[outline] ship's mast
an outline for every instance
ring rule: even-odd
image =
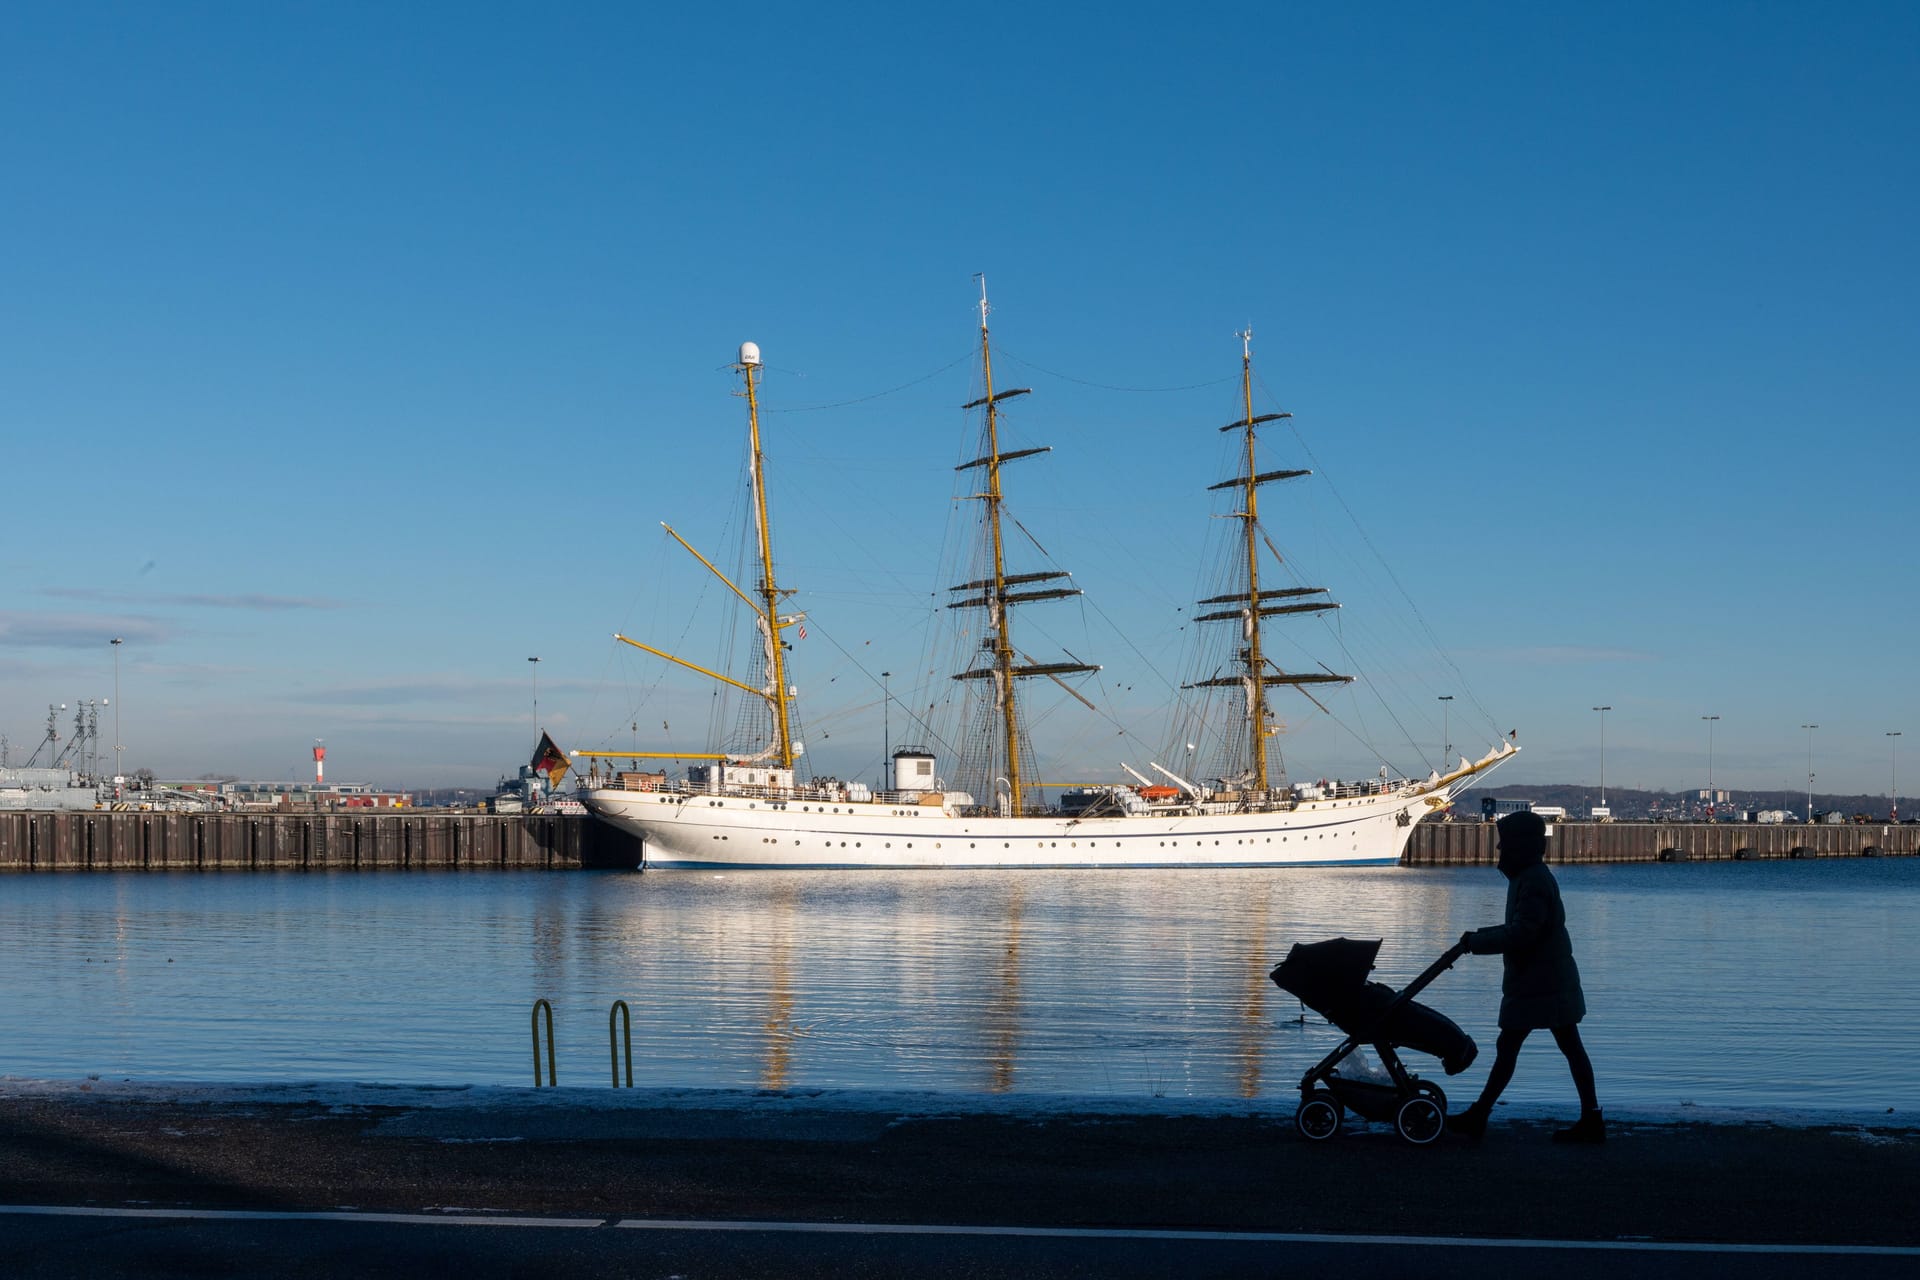
[[[1005,607],[1006,569],[1002,522],[1001,460],[997,436],[998,410],[993,386],[986,286],[981,276],[979,310],[985,413],[987,490],[984,499],[993,560],[993,601],[989,614],[995,626],[995,661],[1003,726],[1005,765],[1013,815],[1021,814],[1023,788],[1014,677],[1014,650],[1011,638],[1011,615]]]
[[[993,386],[986,286],[982,275],[979,308],[984,396],[962,408],[985,407],[985,454],[955,469],[985,468],[985,491],[971,496],[984,502],[991,555],[992,576],[950,588],[982,594],[950,602],[949,608],[984,607],[988,610],[993,664],[957,674],[955,679],[992,679],[997,702],[1011,815],[1023,813],[1024,786],[1016,692],[1018,678],[1035,675],[1058,676],[1099,670],[1097,666],[1081,663],[1021,663],[1010,633],[1010,606],[1032,601],[1078,595],[1076,588],[1052,588],[1034,591],[1014,591],[1014,586],[1069,577],[1062,571],[1009,574],[1003,530],[1002,464],[1050,451],[1046,446],[1001,453],[998,440],[998,403],[1031,392],[1024,387],[995,393]]]
[[[763,602],[763,622],[768,649],[771,687],[768,696],[774,715],[774,753],[782,769],[792,769],[795,758],[791,734],[788,692],[784,668],[779,607],[781,594],[776,585],[767,506],[764,464],[758,420],[756,383],[761,367],[758,347],[747,343],[742,349],[740,362],[736,367],[743,377],[749,412],[751,454],[750,471],[762,574],[759,593]]]
[[[1248,616],[1250,621],[1246,651],[1246,669],[1250,678],[1251,702],[1248,718],[1254,789],[1264,792],[1269,788],[1267,746],[1270,712],[1263,685],[1258,680],[1264,666],[1261,648],[1259,579],[1256,435],[1251,391],[1250,326],[1239,334],[1243,343],[1243,402],[1245,418],[1245,450],[1244,529],[1248,590]]]
[[[1310,470],[1292,469],[1260,473],[1257,469],[1257,428],[1262,424],[1291,418],[1291,413],[1254,414],[1251,392],[1251,327],[1236,335],[1242,339],[1242,419],[1220,428],[1221,432],[1244,432],[1244,472],[1209,488],[1239,490],[1241,509],[1230,514],[1243,522],[1246,589],[1202,600],[1202,605],[1221,604],[1235,607],[1197,616],[1196,621],[1237,621],[1242,627],[1244,643],[1239,650],[1241,673],[1199,681],[1187,687],[1243,686],[1249,751],[1249,785],[1257,794],[1269,791],[1272,785],[1267,748],[1275,728],[1265,689],[1274,685],[1334,684],[1351,682],[1352,677],[1332,674],[1291,674],[1280,671],[1262,650],[1262,621],[1267,617],[1322,612],[1340,607],[1331,600],[1300,600],[1304,597],[1324,594],[1325,588],[1296,587],[1263,592],[1260,583],[1259,547],[1265,536],[1259,528],[1258,489],[1265,484],[1309,475]],[[1287,600],[1293,603],[1266,603],[1271,600]]]

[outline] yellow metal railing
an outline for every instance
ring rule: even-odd
[[[544,1010],[546,1023],[547,1079],[544,1083],[549,1087],[557,1085],[557,1071],[555,1063],[554,1031],[552,1009],[548,1000],[542,998],[535,1001],[532,1010],[533,1063],[534,1087],[542,1087],[540,1059],[541,1037],[541,1015]]]

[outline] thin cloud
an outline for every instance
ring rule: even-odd
[[[144,644],[162,643],[169,635],[167,628],[155,620],[139,617],[0,611],[0,645],[12,647],[75,648],[106,647],[114,637]]]
[[[105,603],[125,603],[259,611],[320,610],[343,608],[342,602],[320,597],[301,597],[246,593],[225,595],[203,594],[158,594],[115,592],[88,588],[54,588],[42,588],[40,594],[61,598],[95,601]]]

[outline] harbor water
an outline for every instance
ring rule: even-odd
[[[531,1003],[544,997],[554,1008],[561,1085],[609,1085],[609,1006],[623,999],[632,1011],[633,1082],[645,1086],[840,1088],[1263,1099],[1289,1106],[1301,1073],[1340,1037],[1266,978],[1291,943],[1339,935],[1384,939],[1376,979],[1400,986],[1468,929],[1500,920],[1505,881],[1490,867],[1087,872],[49,874],[0,878],[0,1023],[8,1027],[0,1076],[146,1080],[531,1084]],[[1910,938],[1920,894],[1920,860],[1881,860],[1557,867],[1591,1011],[1583,1028],[1608,1105],[1920,1110],[1920,999]],[[1423,995],[1481,1042],[1481,1061],[1443,1086],[1464,1104],[1491,1064],[1500,971],[1497,957],[1467,957]],[[1516,1103],[1572,1105],[1572,1086],[1548,1036],[1530,1040],[1508,1098]],[[1439,1079],[1438,1063],[1409,1054],[1416,1071]]]

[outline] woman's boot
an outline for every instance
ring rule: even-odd
[[[1464,1111],[1447,1116],[1446,1128],[1449,1132],[1477,1143],[1483,1138],[1488,1124],[1490,1109],[1475,1103]]]
[[[1555,1131],[1553,1139],[1556,1143],[1597,1145],[1605,1142],[1605,1127],[1602,1110],[1596,1109],[1584,1112],[1573,1126]]]

